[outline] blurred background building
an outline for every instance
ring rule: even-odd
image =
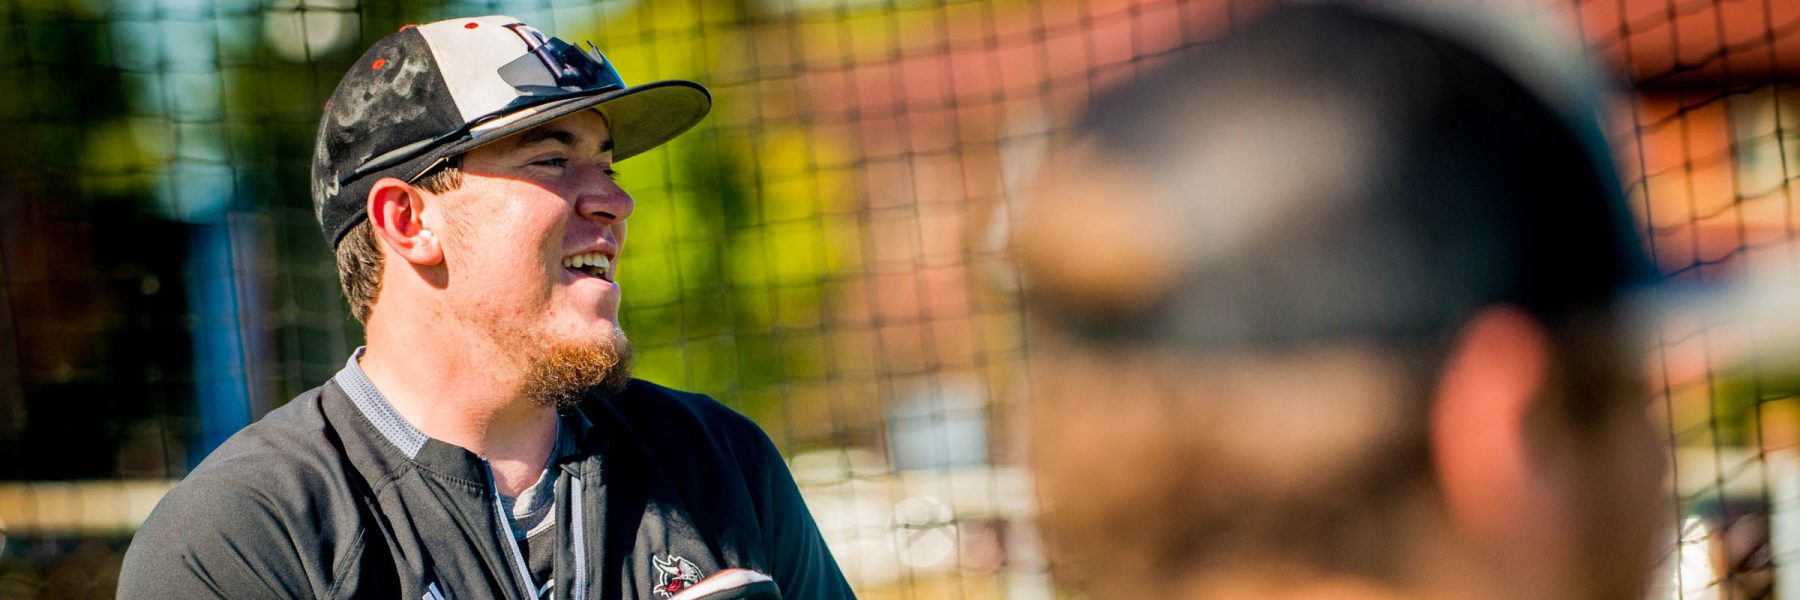
[[[672,144],[619,165],[639,205],[623,270],[625,327],[639,350],[641,377],[713,395],[758,420],[783,449],[841,564],[865,598],[1050,598],[1046,562],[1027,524],[1034,504],[1014,433],[1026,391],[1017,373],[1028,356],[1002,245],[1011,207],[1027,195],[1038,159],[1087,100],[1186,46],[1219,39],[1270,3],[1262,0],[0,0],[0,559],[0,598],[110,598],[122,549],[160,494],[233,431],[335,373],[362,335],[340,300],[334,269],[309,206],[307,176],[317,115],[336,80],[369,42],[408,23],[487,13],[513,14],[567,40],[592,39],[632,82],[678,77],[704,82],[716,95],[713,116]],[[1563,30],[1625,85],[1610,134],[1655,255],[1671,279],[1711,282],[1800,274],[1800,3],[1793,0],[1531,0],[1509,10]],[[1655,576],[1667,598],[1800,597],[1800,353],[1779,316],[1800,306],[1673,314],[1660,328],[1652,364],[1672,444],[1670,536]]]

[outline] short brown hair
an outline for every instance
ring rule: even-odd
[[[361,323],[366,325],[379,291],[383,264],[380,249],[371,225],[366,219],[350,229],[339,243],[335,253],[337,269],[342,290],[354,316]],[[414,185],[434,194],[441,194],[462,187],[463,176],[458,158],[453,158],[416,179]]]

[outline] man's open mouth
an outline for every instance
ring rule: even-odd
[[[566,268],[580,272],[589,276],[611,281],[611,268],[610,261],[606,255],[600,252],[589,252],[564,258],[562,264]]]

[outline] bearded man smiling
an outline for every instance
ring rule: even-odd
[[[410,26],[377,42],[345,75],[327,105],[315,147],[313,196],[323,233],[334,249],[346,298],[368,337],[336,376],[227,440],[157,506],[127,552],[119,590],[121,597],[670,598],[686,591],[724,597],[841,598],[852,596],[772,443],[753,423],[711,399],[629,378],[629,345],[618,324],[620,256],[635,201],[615,180],[614,164],[665,142],[703,119],[712,101],[703,86],[682,80],[627,86],[605,57],[546,35],[510,17],[490,16]]]

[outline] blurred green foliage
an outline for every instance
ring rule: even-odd
[[[715,112],[681,140],[621,164],[624,185],[639,199],[620,276],[625,292],[623,323],[639,351],[639,376],[717,396],[764,422],[773,421],[780,397],[766,389],[824,369],[823,345],[808,342],[820,335],[833,275],[843,263],[838,255],[854,233],[840,205],[846,193],[831,171],[815,168],[831,152],[796,127],[762,123],[754,130],[729,125],[751,122],[759,102],[755,86],[720,85],[753,69],[753,24],[743,3],[710,0],[698,2],[645,2],[594,24],[588,31],[558,32],[559,36],[592,38],[631,82],[686,78],[710,85]]]
[[[1784,352],[1748,359],[1736,364],[1715,366],[1706,377],[1676,387],[1671,441],[1675,446],[1764,448],[1763,429],[1771,427],[1792,431],[1800,428],[1800,423],[1767,423],[1762,420],[1769,417],[1794,416],[1792,412],[1767,414],[1760,409],[1767,403],[1800,398],[1800,352]]]

